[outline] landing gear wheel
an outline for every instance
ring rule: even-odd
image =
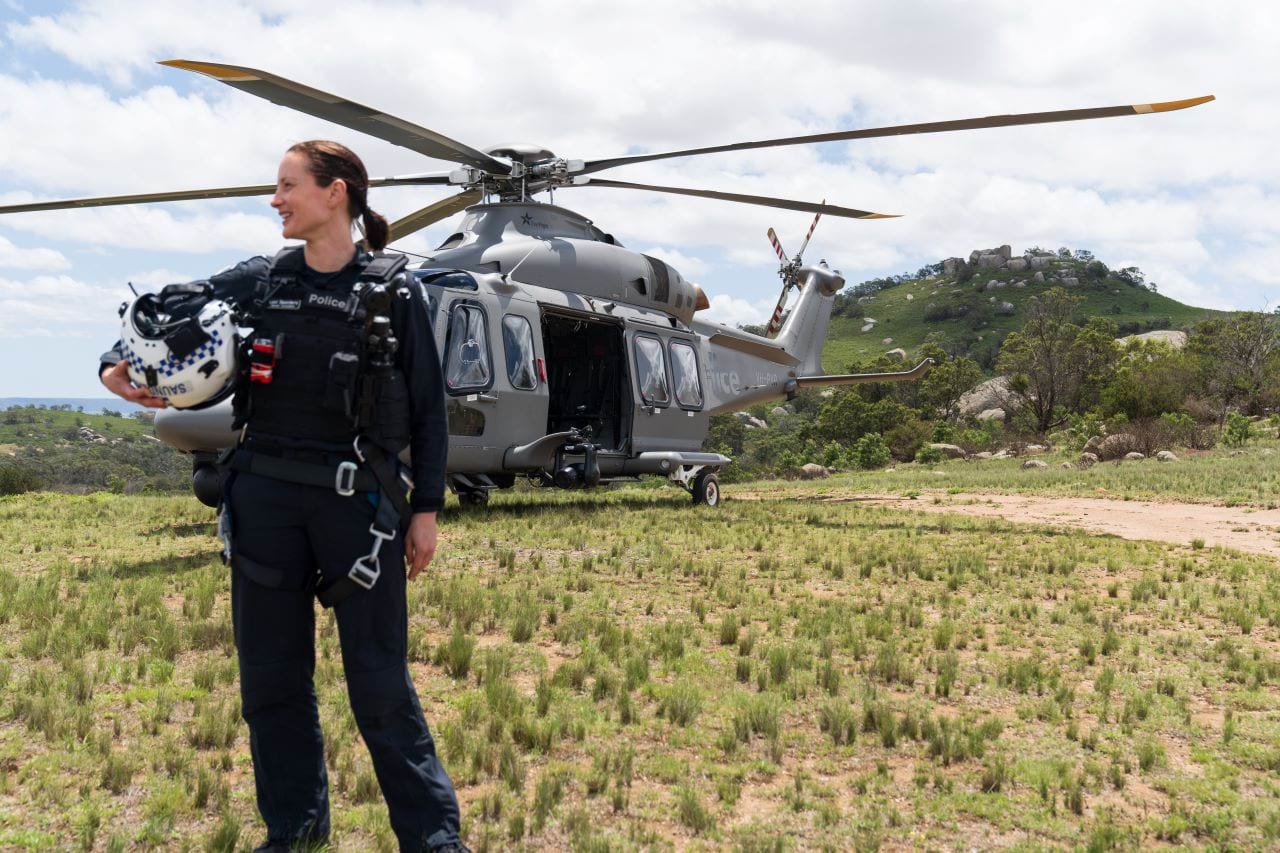
[[[710,471],[703,471],[696,476],[692,490],[694,504],[706,505],[710,507],[717,507],[720,502],[720,491],[716,474]]]
[[[458,491],[457,496],[460,506],[480,508],[487,506],[489,495],[487,490],[479,490],[475,491]]]

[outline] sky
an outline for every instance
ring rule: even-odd
[[[1280,160],[1274,154],[1280,11],[1258,2],[910,2],[734,0],[383,2],[185,0],[63,3],[0,0],[0,203],[272,182],[283,150],[303,138],[333,138],[358,151],[374,177],[446,169],[451,166],[156,62],[178,57],[256,67],[380,109],[480,148],[512,141],[539,144],[563,157],[585,159],[891,124],[1216,96],[1213,103],[1176,113],[738,152],[621,167],[603,174],[612,179],[797,198],[903,215],[869,222],[823,217],[805,257],[840,269],[850,284],[999,245],[1086,248],[1112,267],[1137,266],[1167,295],[1198,306],[1260,310],[1280,302]],[[266,197],[0,216],[0,360],[0,396],[101,396],[96,359],[118,336],[117,308],[130,291],[201,278],[248,256],[274,253],[283,243]],[[555,201],[586,216],[631,248],[661,256],[710,294],[710,317],[729,323],[765,322],[781,287],[765,230],[773,226],[789,254],[800,247],[809,214],[667,195],[597,188],[561,190]],[[453,192],[445,187],[372,190],[371,206],[393,219]],[[396,244],[423,254],[451,233],[461,213]]]

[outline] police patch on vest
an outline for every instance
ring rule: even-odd
[[[335,310],[346,311],[348,307],[348,299],[341,297],[324,294],[312,293],[308,293],[306,299],[306,303],[308,307],[318,307],[331,309]]]
[[[298,310],[302,304],[300,299],[293,299],[275,298],[268,301],[266,308],[269,310]]]

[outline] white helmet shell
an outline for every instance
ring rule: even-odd
[[[237,329],[232,320],[232,310],[225,301],[213,299],[207,301],[194,316],[159,324],[154,321],[159,299],[153,294],[142,294],[122,310],[121,352],[128,365],[128,373],[132,381],[180,409],[205,408],[225,399],[234,389],[237,367],[238,344]]]

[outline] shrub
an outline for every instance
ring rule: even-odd
[[[0,495],[13,495],[36,490],[42,487],[41,480],[35,472],[16,464],[8,463],[0,463]]]
[[[890,461],[891,457],[890,449],[884,440],[878,433],[868,433],[860,438],[853,447],[853,454],[854,460],[859,468],[867,470],[883,467]]]
[[[934,465],[944,460],[944,453],[938,448],[926,446],[921,448],[917,453],[915,457],[916,462],[923,465]]]
[[[1251,420],[1246,416],[1238,412],[1230,412],[1227,416],[1223,429],[1222,436],[1223,443],[1230,447],[1240,447],[1256,436]]]

